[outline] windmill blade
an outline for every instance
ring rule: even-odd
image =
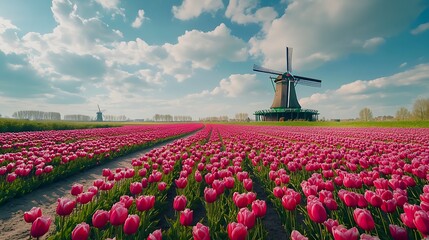
[[[254,71],[266,73],[280,75],[284,74],[283,73],[283,72],[270,69],[259,66],[255,64],[254,63],[253,69]]]
[[[316,79],[312,78],[305,77],[294,75],[294,77],[297,82],[297,84],[316,87],[321,87],[321,80]]]
[[[296,80],[296,84],[307,86],[314,87],[321,87],[321,83],[313,82],[314,81],[302,80]]]
[[[292,72],[292,54],[293,48],[286,47],[286,60],[287,68],[287,72]]]

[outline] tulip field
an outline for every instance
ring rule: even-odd
[[[38,187],[75,173],[87,168],[110,161],[116,157],[153,145],[158,142],[181,136],[201,128],[202,124],[179,124],[175,125],[153,125],[131,126],[112,128],[105,128],[78,130],[48,131],[43,131],[12,133],[0,133],[0,204],[10,199],[27,193]]]
[[[131,168],[103,168],[100,177],[87,188],[77,181],[70,189],[71,197],[58,197],[55,216],[45,215],[39,206],[30,206],[23,215],[22,224],[28,224],[28,237],[55,239],[111,239],[276,239],[429,239],[429,153],[429,128],[356,128],[263,126],[212,124],[166,124],[85,130],[14,133],[0,135],[0,198],[12,201],[14,196],[26,193],[26,189],[53,181],[55,176],[68,175],[90,165],[108,161],[146,144],[196,131],[195,133],[149,151],[141,157],[132,159]],[[55,231],[49,231],[51,224],[55,224]],[[275,233],[270,226],[279,225]]]

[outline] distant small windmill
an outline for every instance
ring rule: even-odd
[[[100,111],[96,112],[96,121],[98,122],[102,122],[103,120],[103,111],[101,111],[101,110],[98,104],[97,103],[98,109]]]
[[[270,110],[257,111],[255,115],[264,117],[264,120],[277,121],[280,119],[288,120],[293,119],[297,119],[314,120],[318,113],[316,110],[302,110],[297,98],[295,88],[297,84],[316,87],[321,87],[321,80],[301,76],[292,74],[292,48],[286,47],[286,72],[279,71],[266,68],[256,65],[252,66],[254,71],[278,75],[275,78],[271,77],[270,78],[275,89],[275,96]]]

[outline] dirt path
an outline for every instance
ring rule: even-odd
[[[134,158],[139,158],[149,151],[154,148],[160,147],[172,142],[172,140],[155,145],[153,147],[146,149],[127,155],[93,168],[87,170],[73,176],[51,184],[45,187],[40,188],[26,195],[16,199],[11,200],[0,207],[0,239],[6,239],[10,240],[17,239],[28,239],[30,231],[31,225],[23,220],[23,216],[24,212],[29,210],[33,207],[41,207],[43,215],[49,216],[54,220],[56,212],[57,198],[64,197],[74,198],[70,193],[71,186],[75,183],[80,183],[84,185],[84,189],[92,185],[93,181],[98,178],[102,178],[102,169],[106,168],[131,167],[131,160]],[[51,231],[55,229],[54,224],[51,224]]]

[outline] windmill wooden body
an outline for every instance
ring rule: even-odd
[[[293,120],[302,120],[313,121],[317,120],[318,112],[317,110],[306,109],[302,109],[297,97],[295,88],[297,84],[309,86],[320,87],[321,85],[321,80],[292,74],[292,48],[286,47],[286,72],[278,71],[254,65],[252,70],[260,72],[278,75],[274,78],[270,76],[275,92],[273,102],[270,109],[257,111],[254,113],[257,121],[261,120],[266,121]]]
[[[98,105],[98,110],[100,111],[96,112],[96,121],[98,122],[102,122],[103,120],[103,113],[100,108],[98,104],[97,107]]]

